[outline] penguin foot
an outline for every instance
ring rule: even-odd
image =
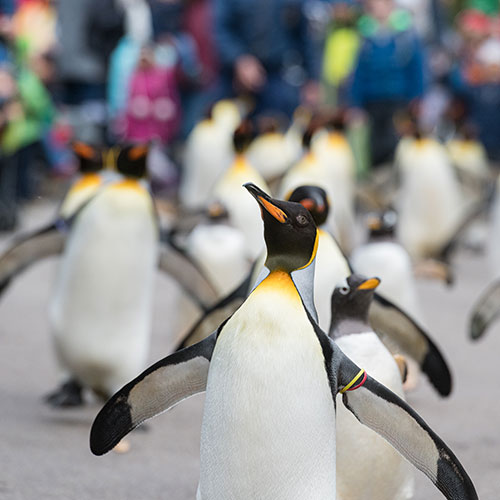
[[[53,407],[61,408],[82,406],[84,402],[82,394],[82,386],[73,380],[71,380],[61,385],[57,390],[50,393],[44,397],[45,403]]]
[[[393,356],[400,372],[402,383],[406,383],[408,376],[408,365],[406,360],[405,357],[399,354],[394,354]]]

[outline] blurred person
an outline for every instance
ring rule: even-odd
[[[62,103],[66,105],[69,118],[78,138],[90,142],[101,143],[105,140],[107,119],[105,106],[107,69],[110,55],[123,34],[124,26],[124,12],[120,5],[113,0],[65,0],[57,2],[58,30],[58,41],[57,52],[58,74],[62,88],[61,97]]]
[[[319,79],[320,54],[310,32],[305,10],[306,0],[215,0],[215,37],[221,64],[221,92],[224,96],[241,95],[249,96],[255,103],[254,114],[272,111],[279,112],[291,117],[294,110],[302,100],[310,104],[316,104],[319,99]]]
[[[398,139],[393,120],[396,113],[405,109],[411,104],[415,105],[424,92],[424,55],[420,40],[413,27],[411,17],[407,12],[397,9],[392,0],[365,0],[366,15],[361,18],[359,24],[363,40],[352,81],[351,94],[352,105],[356,108],[364,110],[367,114],[371,123],[371,152],[372,164],[376,166],[392,160]]]

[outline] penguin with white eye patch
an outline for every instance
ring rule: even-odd
[[[413,467],[390,444],[370,429],[364,426],[341,404],[339,395],[337,397],[337,499],[342,500],[362,500],[368,498],[372,500],[404,500],[412,498],[414,489]],[[404,400],[405,398],[399,369],[392,355],[387,349],[369,324],[368,314],[375,290],[381,281],[377,278],[368,279],[358,274],[353,274],[336,287],[331,297],[332,319],[329,335],[349,358],[357,364],[364,367],[369,374]]]
[[[255,185],[247,184],[246,188],[258,202],[262,212],[267,258],[260,282],[237,311],[204,341],[171,355],[155,364],[116,393],[98,414],[91,429],[90,444],[93,453],[100,455],[110,450],[124,436],[143,421],[167,410],[191,395],[206,391],[201,440],[198,500],[227,500],[256,498],[263,500],[331,500],[336,498],[336,480],[335,397],[341,392],[343,404],[363,423],[382,435],[412,463],[426,474],[447,499],[474,500],[478,498],[471,480],[451,450],[404,401],[353,363],[317,325],[312,294],[315,261],[318,239],[316,227],[311,215],[302,205],[273,199]]]

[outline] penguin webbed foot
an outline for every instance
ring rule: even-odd
[[[56,390],[44,396],[44,402],[50,406],[56,408],[65,408],[83,406],[84,402],[82,391],[83,389],[79,383],[73,380],[64,383]]]

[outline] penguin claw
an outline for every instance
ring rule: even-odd
[[[44,397],[44,402],[50,406],[56,408],[65,408],[82,406],[84,402],[82,395],[82,389],[80,385],[73,381],[65,383],[57,389]]]

